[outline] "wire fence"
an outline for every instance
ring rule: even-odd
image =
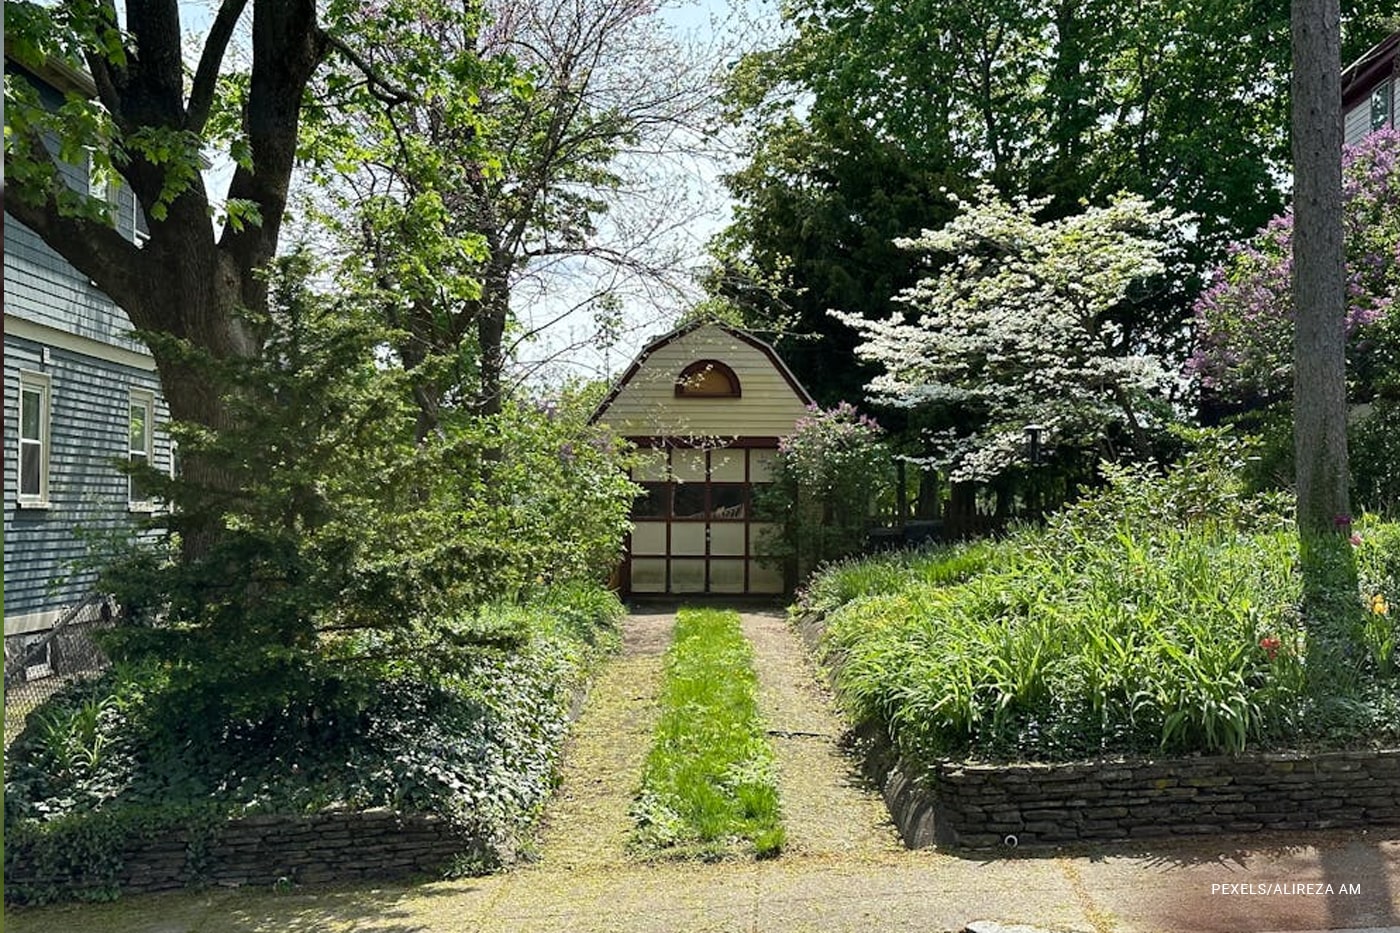
[[[4,747],[8,747],[19,734],[29,713],[65,684],[103,672],[111,663],[91,635],[95,632],[115,625],[116,613],[112,600],[103,594],[93,593],[63,613],[51,629],[29,636],[9,636],[4,641]]]

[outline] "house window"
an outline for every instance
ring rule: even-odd
[[[678,377],[675,386],[675,397],[729,397],[736,398],[741,396],[741,389],[739,381],[733,370],[724,363],[714,360],[700,360],[687,366]]]
[[[95,153],[91,147],[87,147],[87,184],[89,197],[106,202],[112,221],[116,223],[120,213],[120,187],[117,181],[107,173],[99,171]]]
[[[32,372],[21,372],[20,379],[18,501],[19,506],[46,507],[48,503],[48,485],[50,434],[50,401],[51,387],[48,375]]]
[[[132,390],[129,403],[129,428],[128,461],[134,472],[128,474],[129,505],[134,508],[143,509],[151,508],[152,498],[147,477],[140,472],[152,464],[153,448],[154,396],[149,391]]]
[[[1372,131],[1392,126],[1393,94],[1394,84],[1392,80],[1383,83],[1373,91],[1370,104],[1370,123]]]

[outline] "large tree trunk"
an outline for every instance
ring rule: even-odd
[[[298,141],[299,119],[306,89],[325,52],[328,41],[318,26],[316,0],[252,0],[252,66],[243,112],[243,133],[250,157],[234,171],[227,201],[254,206],[260,219],[227,224],[216,240],[210,199],[199,174],[199,142],[205,133],[226,46],[249,0],[221,0],[193,79],[186,86],[180,13],[176,3],[131,0],[127,5],[124,56],[95,45],[85,55],[98,98],[115,126],[114,160],[148,220],[150,239],[140,248],[104,223],[72,216],[59,208],[59,190],[27,190],[9,204],[11,212],[125,310],[135,326],[147,334],[173,418],[219,431],[230,426],[224,394],[206,363],[256,355],[261,341],[243,313],[265,311],[268,293],[262,271],[276,253]],[[183,461],[184,476],[210,492],[206,502],[181,504],[185,557],[199,557],[217,536],[219,502],[233,491],[229,473],[192,450]],[[171,144],[171,151],[151,157],[139,141],[153,136]],[[170,173],[185,171],[192,175],[172,200],[169,189]],[[47,159],[34,139],[27,150]],[[101,15],[115,20],[115,7],[103,7]]]
[[[1292,0],[1292,141],[1295,170],[1294,194],[1293,297],[1296,318],[1294,409],[1297,511],[1304,581],[1304,611],[1309,633],[1309,663],[1315,689],[1332,690],[1337,656],[1356,603],[1356,576],[1348,539],[1350,529],[1346,424],[1344,304],[1345,292],[1341,175],[1340,14],[1338,0]]]

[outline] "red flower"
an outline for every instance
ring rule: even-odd
[[[1267,636],[1260,639],[1258,644],[1265,652],[1269,660],[1273,660],[1276,656],[1281,646],[1281,641],[1277,637]]]

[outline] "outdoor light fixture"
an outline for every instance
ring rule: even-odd
[[[1045,429],[1043,425],[1036,423],[1026,424],[1024,429],[1027,439],[1028,457],[1031,465],[1039,465],[1041,457],[1041,438]]]

